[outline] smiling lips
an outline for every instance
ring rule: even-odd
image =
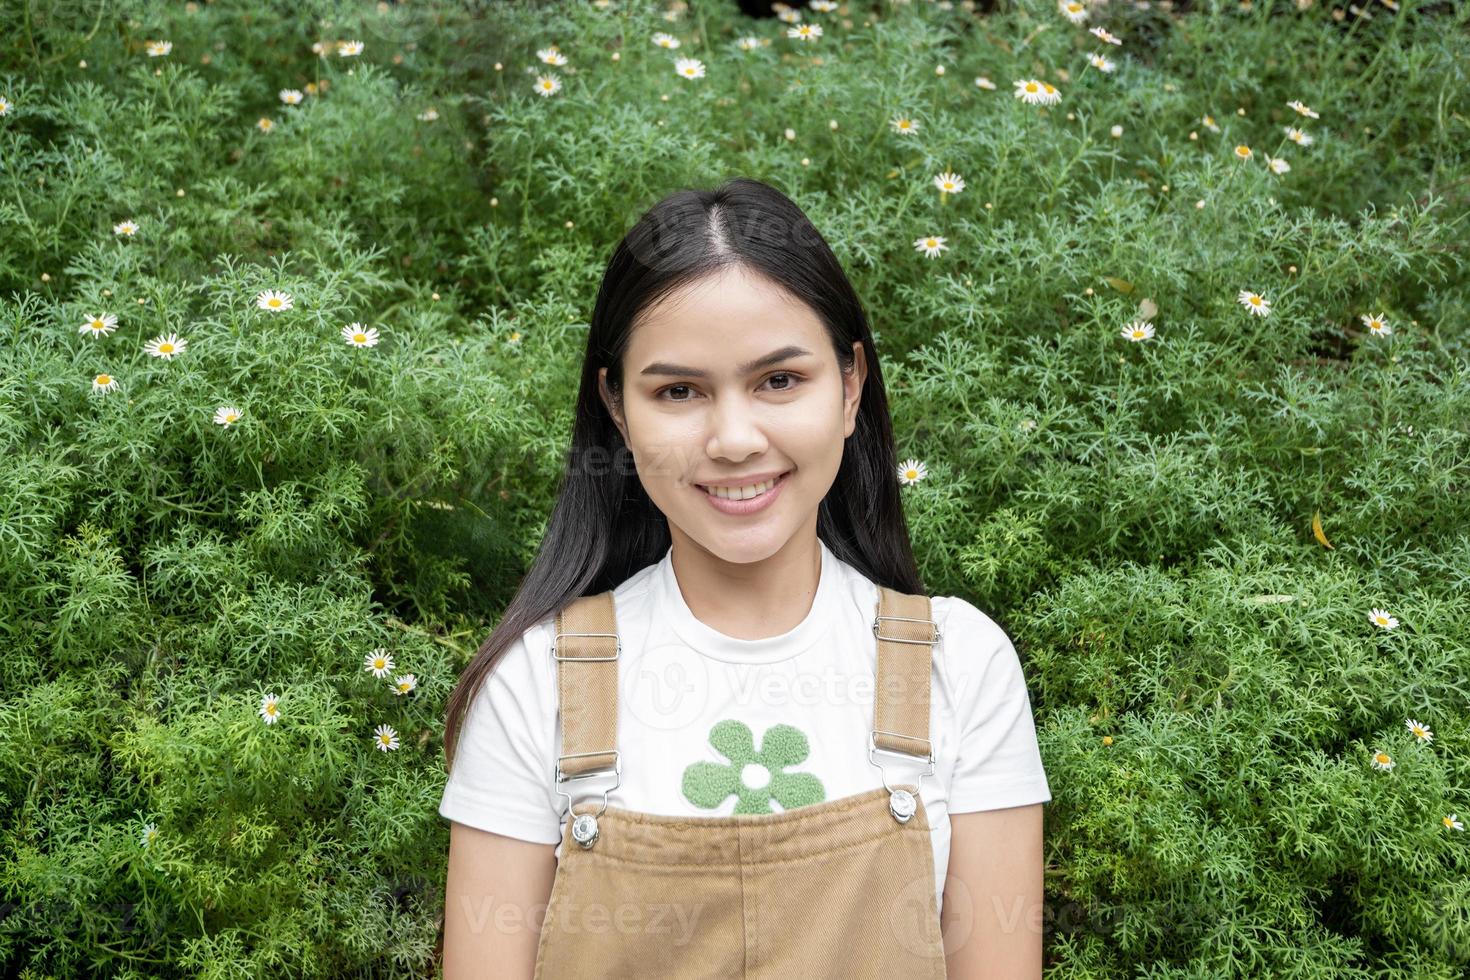
[[[719,486],[715,487],[699,484],[694,485],[709,502],[723,513],[738,515],[750,514],[763,509],[773,502],[787,481],[788,472],[751,484],[735,487]]]

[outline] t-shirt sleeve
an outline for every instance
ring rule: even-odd
[[[553,783],[557,698],[556,681],[549,649],[551,629],[545,621],[529,629],[504,652],[472,700],[461,727],[455,758],[439,807],[440,816],[472,827],[536,843],[560,843],[561,827]]]
[[[971,812],[1050,802],[1051,795],[1037,740],[1032,709],[1018,654],[1009,636],[991,618],[961,597],[943,597],[934,601],[945,605],[940,648],[955,714],[953,721],[958,731],[958,750],[947,806],[951,813]]]

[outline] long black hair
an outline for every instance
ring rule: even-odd
[[[780,286],[810,307],[825,325],[842,372],[853,370],[855,341],[863,344],[867,369],[853,433],[846,438],[836,479],[819,506],[817,534],[833,553],[875,582],[905,593],[923,593],[900,500],[896,455],[887,398],[868,322],[855,291],[827,243],[798,206],[778,190],[755,179],[734,178],[712,191],[686,189],[671,193],[645,212],[618,243],[606,267],[591,319],[569,451],[553,511],[535,559],[501,619],[462,674],[446,706],[445,754],[451,769],[460,726],[474,695],[500,655],[523,633],[579,597],[610,590],[641,569],[661,559],[672,543],[667,521],[644,491],[625,442],[599,394],[599,368],[607,367],[607,384],[615,404],[622,405],[622,362],[637,316],[673,291],[736,264]]]

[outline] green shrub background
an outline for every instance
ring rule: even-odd
[[[1094,4],[1088,25],[1072,25],[1047,0],[974,5],[861,3],[803,17],[825,29],[814,43],[702,0],[666,20],[664,4],[115,2],[4,0],[0,198],[0,965],[22,978],[433,976],[444,894],[442,705],[535,552],[562,466],[586,324],[609,251],[640,212],[670,191],[745,174],[775,184],[806,210],[852,276],[878,336],[902,457],[924,460],[929,475],[903,493],[930,592],[965,595],[1010,630],[1023,657],[1052,791],[1046,824],[1047,976],[1078,978],[1312,977],[1454,979],[1470,970],[1470,837],[1443,819],[1470,821],[1470,437],[1466,12],[1450,2]],[[418,685],[401,696],[362,664],[379,647]],[[1011,85],[1034,76],[1060,88],[1058,106],[1025,105]],[[1136,344],[1119,335],[1148,301],[1156,336]],[[178,358],[150,357],[143,343],[172,332],[189,342]],[[353,321],[381,331],[378,346],[357,349],[339,335]],[[290,292],[291,310],[257,309],[261,290]],[[941,200],[933,176],[958,172],[967,188]],[[106,311],[118,329],[94,338],[77,328]],[[1272,301],[1265,318],[1236,302],[1242,288]],[[932,260],[912,243],[932,234],[950,247]],[[1394,332],[1375,337],[1359,318],[1382,313]],[[676,75],[683,56],[702,59],[705,78]],[[378,752],[373,732],[386,723],[401,746]],[[549,98],[532,87],[547,72],[563,85]],[[275,725],[259,715],[265,693],[279,698]],[[1293,124],[1315,137],[1306,148],[1283,139]],[[554,43],[568,65],[537,60]]]

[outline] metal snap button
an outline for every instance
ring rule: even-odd
[[[894,818],[901,823],[906,823],[915,813],[917,809],[917,803],[913,794],[905,789],[896,789],[891,792],[890,799],[890,811]]]
[[[574,819],[572,827],[572,836],[577,843],[585,849],[590,849],[598,839],[599,831],[596,817],[591,814],[580,814]]]

